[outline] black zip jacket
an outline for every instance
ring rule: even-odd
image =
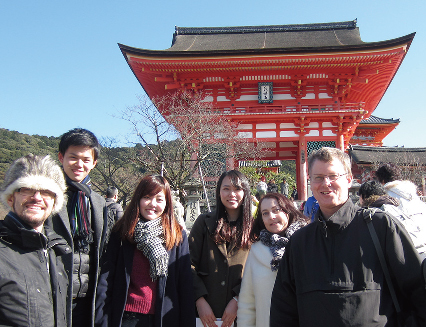
[[[13,213],[9,213],[0,224],[0,326],[15,326],[38,327],[55,326],[59,327],[67,326],[66,307],[67,296],[68,278],[61,260],[61,255],[71,251],[65,240],[46,227],[44,235],[32,229],[26,228]]]
[[[366,327],[397,326],[396,312],[367,226],[358,207],[349,200],[328,220],[323,219],[319,210],[314,222],[296,232],[288,244],[279,269],[272,296],[271,305],[270,326],[313,326],[318,327],[361,326]],[[421,269],[421,261],[407,233],[400,223],[394,220],[380,210],[373,217],[373,224],[380,241],[400,304],[414,311],[422,326],[425,326],[426,307],[424,282]]]

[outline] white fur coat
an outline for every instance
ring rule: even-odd
[[[246,263],[239,296],[237,317],[238,327],[247,327],[251,326],[264,327],[269,326],[270,306],[272,293],[277,273],[277,271],[273,272],[271,269],[272,254],[269,248],[258,241],[252,245]]]

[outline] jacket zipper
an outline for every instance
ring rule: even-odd
[[[334,270],[335,252],[335,236],[333,233],[331,236],[331,276],[334,276]]]

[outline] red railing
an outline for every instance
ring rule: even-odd
[[[247,106],[224,108],[216,108],[214,109],[227,114],[238,114],[271,113],[318,113],[325,112],[342,111],[351,112],[355,111],[364,110],[364,103],[347,103],[345,104],[338,104],[316,105],[308,105],[304,104],[296,105],[265,105]]]

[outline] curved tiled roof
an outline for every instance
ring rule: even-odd
[[[123,53],[158,57],[193,56],[203,56],[237,54],[241,55],[250,54],[298,53],[340,51],[349,51],[377,49],[405,44],[409,45],[414,37],[415,33],[390,40],[375,42],[365,42],[361,40],[360,34],[355,20],[345,22],[306,24],[280,25],[248,26],[222,27],[176,27],[171,47],[164,50],[150,50],[131,47],[122,44],[118,44]]]
[[[415,148],[393,147],[380,147],[360,146],[356,146],[354,145],[350,147],[349,152],[353,160],[358,164],[390,163],[405,164],[417,164],[426,165],[426,148]]]
[[[358,28],[356,26],[356,21],[349,22],[314,24],[281,25],[261,26],[214,27],[200,27],[196,28],[180,27],[175,27],[172,45],[167,51],[202,51],[225,50],[234,50],[288,48],[323,47],[350,45],[359,45],[364,43],[361,39]]]
[[[381,118],[371,115],[369,118],[361,120],[360,124],[391,124],[400,123],[400,120],[391,118],[392,119],[387,119]]]

